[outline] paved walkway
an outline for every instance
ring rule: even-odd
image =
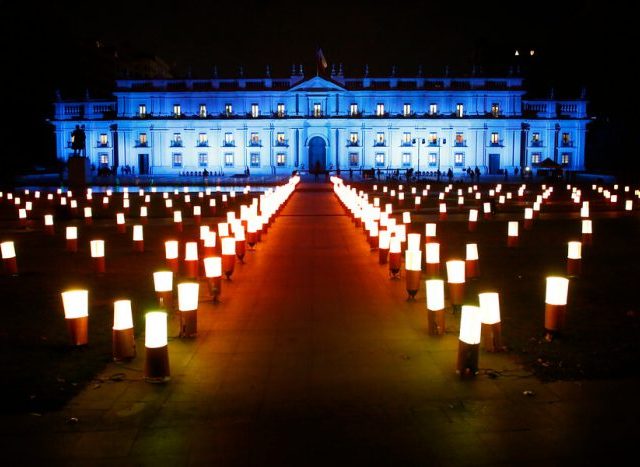
[[[637,435],[639,381],[543,384],[522,372],[509,356],[481,353],[479,366],[496,370],[494,379],[485,373],[470,381],[460,381],[454,373],[457,349],[456,318],[447,317],[452,332],[441,338],[427,337],[423,291],[415,302],[406,302],[403,281],[391,281],[362,236],[352,225],[325,184],[306,183],[301,186],[256,251],[249,253],[245,265],[239,265],[230,283],[224,283],[222,304],[202,303],[199,314],[199,336],[194,340],[172,339],[169,345],[173,379],[166,385],[152,385],[141,381],[142,355],[129,366],[113,364],[61,412],[40,416],[21,416],[2,424],[2,456],[34,464],[59,465],[296,465],[605,465],[629,452]],[[109,377],[123,371],[127,380],[115,383]]]

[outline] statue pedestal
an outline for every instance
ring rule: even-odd
[[[74,156],[68,157],[68,185],[71,187],[85,187],[90,177],[90,166],[88,157]]]

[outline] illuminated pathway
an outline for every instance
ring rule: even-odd
[[[125,370],[130,381],[90,386],[62,412],[45,416],[46,431],[33,430],[23,440],[42,446],[30,454],[82,465],[129,465],[298,465],[488,465],[583,459],[596,457],[601,441],[630,443],[632,416],[627,409],[608,406],[636,394],[638,383],[542,384],[532,377],[478,377],[473,381],[460,382],[454,373],[457,343],[454,332],[440,339],[427,337],[423,291],[416,302],[406,302],[403,281],[392,281],[328,189],[328,184],[302,184],[255,253],[248,253],[246,265],[238,265],[232,283],[224,283],[221,305],[201,304],[198,337],[193,341],[173,339],[170,343],[173,380],[165,386],[155,386],[139,381],[140,372]],[[507,356],[481,354],[480,367],[519,372]],[[619,396],[605,404],[594,404],[611,390]],[[102,378],[123,370],[118,365],[110,365]],[[140,356],[131,366],[140,369],[143,360]],[[524,396],[522,391],[533,391],[534,397]],[[67,423],[70,417],[78,417],[78,423]],[[615,455],[615,448],[600,455]],[[17,449],[14,441],[6,449]]]

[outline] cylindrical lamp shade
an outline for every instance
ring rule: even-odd
[[[145,319],[145,342],[146,352],[144,376],[146,381],[154,383],[162,383],[170,380],[167,329],[167,313],[162,311],[153,311],[146,314]]]
[[[457,372],[461,377],[470,376],[475,376],[478,371],[479,344],[481,339],[481,330],[480,309],[477,307],[464,305],[462,309],[460,324],[459,344],[457,364]]]
[[[582,243],[578,241],[568,241],[567,266],[567,275],[570,277],[575,277],[580,275],[581,271],[581,257]]]
[[[426,298],[428,329],[429,335],[443,335],[445,331],[445,316],[444,312],[445,307],[444,294],[444,281],[440,279],[431,279],[425,281],[426,291]]]
[[[583,219],[581,227],[582,237],[582,243],[585,245],[592,245],[592,241],[593,227],[591,219]]]
[[[426,271],[427,275],[432,277],[440,275],[440,244],[436,242],[431,242],[426,244]]]
[[[446,262],[447,274],[447,280],[449,287],[450,300],[454,310],[461,305],[462,305],[464,297],[465,269],[465,261],[457,260],[451,260]]]
[[[546,336],[547,340],[551,340],[553,336],[558,334],[564,330],[569,280],[563,277],[552,277],[546,277],[545,312],[545,328],[547,332]]]
[[[173,289],[173,271],[158,271],[153,273],[154,284],[154,288],[156,292],[171,292]]]
[[[389,260],[389,268],[390,274],[394,277],[399,274],[402,260],[401,253],[401,239],[395,236],[390,239]]]
[[[17,274],[17,264],[15,248],[13,241],[5,241],[0,244],[1,255],[2,257],[4,268],[7,274],[13,275]]]
[[[178,273],[179,263],[178,259],[179,257],[179,242],[175,240],[165,241],[165,255],[167,264],[176,275]]]
[[[133,324],[131,304],[131,300],[119,300],[114,302],[114,322],[112,332],[112,347],[113,359],[116,361],[128,360],[134,358],[136,353],[133,329]]]
[[[499,298],[499,294],[494,292],[479,293],[480,312],[482,325],[482,338],[485,350],[489,352],[496,352],[502,350],[501,337],[501,324]]]
[[[420,242],[420,234],[416,233],[412,233],[407,235],[407,250],[414,251],[421,251]]]
[[[88,290],[70,290],[61,293],[65,317],[68,327],[71,339],[73,345],[79,346],[88,344]]]
[[[426,223],[425,226],[425,238],[427,242],[431,239],[434,239],[437,235],[437,224],[433,223]]]
[[[199,284],[196,282],[186,282],[178,284],[178,307],[180,312],[180,319],[181,323],[180,332],[180,337],[194,337],[197,333],[197,316],[199,289]]]
[[[106,269],[105,260],[105,244],[104,240],[91,240],[90,243],[90,250],[95,272],[100,273],[104,273]]]
[[[222,255],[222,263],[223,271],[228,280],[233,273],[235,265],[236,249],[236,241],[234,237],[228,237],[228,236],[221,239]]]
[[[519,225],[518,221],[509,221],[508,226],[507,245],[510,247],[514,247],[518,245]]]
[[[144,252],[144,240],[143,225],[133,225],[133,247],[134,251],[139,252]]]
[[[405,253],[406,285],[406,289],[410,298],[414,298],[419,289],[421,270],[422,263],[421,265],[422,251],[420,250],[407,250]]]
[[[117,229],[119,233],[126,233],[125,217],[124,213],[116,213],[116,219]]]
[[[475,278],[479,276],[479,261],[478,248],[476,243],[470,243],[466,245],[465,273],[466,278]]]
[[[65,230],[66,244],[66,250],[70,252],[78,252],[78,234],[77,227],[73,226],[67,226]]]

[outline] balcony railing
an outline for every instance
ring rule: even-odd
[[[135,147],[148,147],[148,143],[149,142],[145,141],[136,140],[135,143]]]
[[[358,147],[359,145],[359,141],[355,141],[349,140],[347,142],[347,146],[352,147]]]
[[[235,147],[235,141],[224,141],[223,144],[224,147]]]
[[[466,145],[466,140],[457,140],[454,142],[454,146],[457,147],[465,147]]]
[[[428,142],[428,146],[434,147],[438,146],[438,140],[429,140]]]
[[[207,147],[209,146],[208,141],[198,141],[197,143],[197,147]]]
[[[409,147],[413,146],[413,143],[410,141],[402,141],[401,144],[402,147]]]
[[[257,147],[261,146],[261,140],[250,140],[249,142],[249,146],[253,147]]]
[[[531,142],[531,146],[534,147],[541,147],[543,145],[541,140],[532,140]]]
[[[102,142],[98,141],[96,147],[101,148],[105,148],[109,147],[109,144],[106,142]]]
[[[574,142],[572,141],[561,141],[560,146],[563,147],[572,147],[574,146]]]
[[[495,141],[491,141],[490,144],[491,147],[501,147],[505,144],[503,144],[503,140],[499,140]]]
[[[183,142],[181,141],[172,140],[170,143],[170,147],[183,147]]]
[[[288,140],[284,139],[285,140],[276,140],[275,145],[276,146],[285,147],[289,145]]]
[[[385,141],[375,141],[374,144],[375,147],[384,147],[386,145]]]

